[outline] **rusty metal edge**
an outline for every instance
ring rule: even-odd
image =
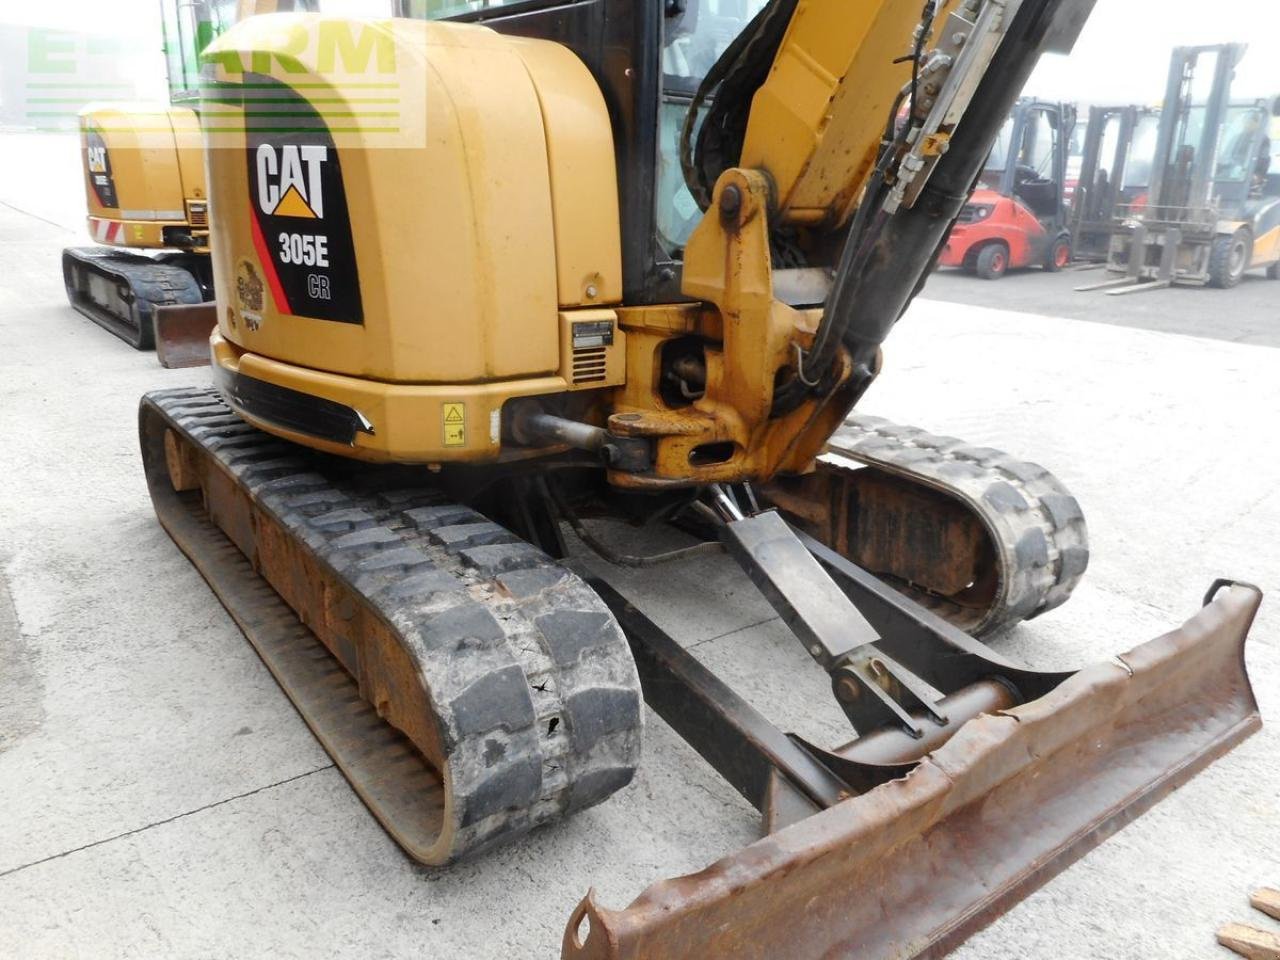
[[[164,368],[177,369],[211,365],[209,338],[217,323],[216,303],[209,302],[200,304],[157,307],[154,312],[155,346],[158,361]]]
[[[955,799],[956,786],[992,773],[977,767],[1000,767],[1002,746],[1018,747],[1022,713],[1034,727],[1060,736],[1049,757],[1073,745],[1089,751],[1093,724],[1105,734],[1132,709],[1140,720],[1143,696],[1155,697],[1163,685],[1197,683],[1204,662],[1218,666],[1224,697],[1216,705],[1228,721],[1194,749],[1054,843],[1048,853],[1019,868],[1011,880],[978,895],[925,936],[889,944],[880,930],[879,952],[857,947],[859,960],[883,957],[898,960],[940,957],[1119,830],[1259,728],[1261,723],[1244,662],[1244,643],[1262,597],[1256,587],[1236,585],[1175,631],[1144,644],[1118,660],[1081,671],[1051,695],[1003,716],[978,718],[909,775],[731,854],[700,873],[654,884],[623,910],[602,909],[591,891],[575,910],[565,931],[562,953],[564,960],[652,960],[668,957],[769,956],[764,952],[722,951],[713,938],[725,935],[734,901],[756,888],[767,888],[773,902],[784,903],[805,891],[807,869],[829,880],[830,865],[813,865],[840,855],[862,857],[853,866],[888,857],[920,838],[911,831],[944,831],[948,817],[961,817],[1018,776],[1016,770],[979,794]],[[777,920],[778,927],[795,929],[792,956],[805,957],[802,934],[821,912],[811,898]],[[878,889],[840,890],[835,897],[878,899]],[[1111,710],[1095,711],[1098,696],[1110,693]],[[835,933],[847,948],[856,931]],[[811,955],[844,955],[827,945]],[[579,929],[585,917],[588,925],[585,943],[579,943]],[[977,747],[976,765],[965,754]],[[1034,768],[1039,760],[1028,760],[1024,769]],[[901,866],[910,875],[911,862]]]

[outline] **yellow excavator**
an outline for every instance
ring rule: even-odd
[[[80,113],[80,136],[88,210],[87,227],[97,247],[66,248],[62,260],[65,285],[71,304],[80,312],[141,351],[156,347],[156,313],[159,308],[198,304],[213,299],[208,242],[209,209],[199,114],[200,50],[235,21],[236,0],[161,0],[170,103],[93,103]],[[173,340],[181,344],[209,327],[189,329],[192,313],[178,310],[169,312]],[[175,354],[173,363],[187,362]]]
[[[1001,453],[851,412],[885,366],[882,345],[932,267],[1040,53],[1071,49],[1092,0],[581,0],[400,4],[387,19],[360,20],[295,11],[243,18],[206,51],[225,135],[207,141],[217,325],[210,342],[214,388],[161,390],[142,397],[139,426],[146,476],[160,521],[207,580],[370,810],[414,860],[443,867],[606,799],[629,783],[640,760],[645,702],[763,813],[765,837],[695,875],[658,882],[623,910],[584,897],[567,921],[564,959],[939,956],[1260,727],[1242,651],[1262,594],[1247,584],[1219,580],[1188,623],[1105,663],[1074,672],[1039,672],[999,655],[976,638],[1063,604],[1088,565],[1087,532],[1079,504],[1047,470]],[[738,561],[823,671],[852,728],[849,743],[820,745],[781,731],[625,599],[608,570],[664,565],[684,577],[721,551]],[[695,539],[665,553],[627,553],[598,517],[680,528]],[[611,560],[586,577],[564,563],[576,549]]]

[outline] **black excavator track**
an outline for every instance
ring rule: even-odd
[[[631,780],[639,758],[642,718],[640,683],[626,641],[608,608],[578,576],[488,519],[395,472],[368,471],[272,437],[240,421],[211,389],[150,392],[140,403],[140,432],[147,479],[160,521],[210,584],[368,807],[414,859],[439,866],[604,800]]]
[[[193,254],[165,262],[125,251],[99,247],[65,249],[63,253],[64,280],[69,300],[75,309],[138,350],[149,350],[155,347],[154,312],[156,307],[202,303],[207,299],[207,285],[190,269],[180,264],[195,261]]]
[[[213,588],[366,804],[413,858],[441,865],[603,800],[630,781],[638,762],[642,717],[640,685],[626,640],[606,605],[578,576],[498,524],[423,482],[423,471],[372,470],[274,438],[242,421],[211,388],[148,393],[139,409],[142,449],[151,494],[161,522]],[[853,500],[845,512],[874,514],[879,504],[864,485],[868,472],[888,477],[895,494],[929,491],[961,515],[965,529],[985,531],[989,553],[960,555],[960,563],[983,564],[991,593],[958,601],[916,584],[905,570],[880,571],[902,591],[976,634],[1026,619],[1067,600],[1087,562],[1087,535],[1078,504],[1049,472],[999,453],[870,417],[854,416],[836,433],[809,482],[824,484],[815,500]],[[864,526],[886,528],[910,544],[912,531],[896,529],[901,519],[871,516]],[[926,501],[921,523],[946,529]],[[834,536],[818,537],[842,552],[856,554]],[[764,493],[787,513],[787,500]]]
[[[1053,474],[1038,464],[1018,460],[1003,452],[856,413],[833,435],[813,474],[794,487],[776,485],[765,494],[815,537],[854,560],[924,606],[974,636],[987,636],[1066,603],[1087,568],[1089,557],[1087,526],[1079,503]],[[879,542],[866,551],[866,540]]]

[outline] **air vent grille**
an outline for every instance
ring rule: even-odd
[[[586,348],[579,348],[573,352],[573,381],[575,385],[580,384],[604,381],[606,377],[607,358],[605,346]]]
[[[188,221],[190,226],[198,228],[206,228],[208,225],[208,215],[207,204],[203,203],[190,203],[188,206]]]

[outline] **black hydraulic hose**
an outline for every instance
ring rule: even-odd
[[[915,117],[917,105],[920,68],[926,43],[937,14],[938,0],[926,0],[921,17],[921,21],[913,52],[910,58],[912,67],[910,87],[910,101],[909,120]]]
[[[879,232],[884,227],[885,217],[879,208],[887,170],[894,151],[887,148],[868,182],[863,201],[858,207],[834,277],[832,289],[828,297],[828,303],[842,302],[848,295],[848,289],[861,275]],[[823,321],[819,326],[811,348],[801,358],[797,365],[798,379],[813,387],[830,366],[835,357],[835,351],[841,342],[844,331],[840,326],[837,315],[824,311]],[[876,223],[869,227],[868,222],[874,209]]]
[[[979,178],[992,145],[1035,65],[1052,29],[1068,30],[1080,22],[1092,7],[1095,0],[1025,0],[979,84],[976,94],[924,190],[912,208],[900,210],[883,225],[857,275],[834,289],[826,307],[856,365],[874,369],[876,353],[933,267],[950,230]]]

